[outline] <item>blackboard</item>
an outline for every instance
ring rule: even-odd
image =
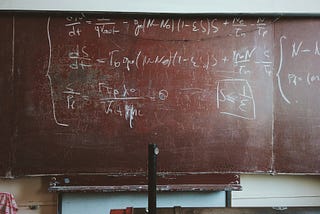
[[[147,167],[147,144],[152,143],[159,145],[158,170],[164,174],[248,173],[319,173],[319,146],[316,128],[310,129],[316,121],[311,113],[303,113],[306,123],[301,123],[295,112],[298,107],[288,104],[281,95],[289,93],[302,97],[300,110],[308,112],[316,107],[310,93],[316,96],[317,81],[313,81],[314,90],[309,93],[299,88],[296,92],[291,90],[292,84],[286,81],[287,75],[297,68],[292,63],[304,67],[316,62],[316,56],[292,62],[287,57],[292,46],[291,39],[315,38],[316,45],[317,32],[306,35],[306,29],[317,30],[311,26],[319,20],[310,18],[288,19],[273,17],[249,17],[128,14],[40,13],[3,14],[1,21],[8,28],[1,37],[1,47],[8,53],[1,57],[2,68],[13,74],[14,78],[3,76],[3,88],[12,88],[14,97],[4,89],[0,92],[8,106],[0,111],[13,125],[2,129],[5,141],[0,144],[7,149],[12,161],[2,167],[2,174],[23,175],[36,175],[94,173],[102,173],[120,176],[145,174]],[[297,137],[301,125],[305,135],[304,140]],[[300,152],[301,147],[306,148],[298,160],[295,155]],[[1,159],[7,159],[5,154]]]
[[[320,61],[319,31],[320,23],[318,19],[287,19],[282,20],[281,24],[275,26],[276,35],[277,41],[276,42],[278,51],[276,56],[279,61],[280,66],[275,76],[274,85],[276,85],[274,117],[275,115],[275,140],[275,168],[280,172],[293,172],[300,173],[315,172],[319,173],[320,155],[319,127],[320,121],[320,113],[318,109],[320,104],[319,94],[320,90],[320,75],[319,71]]]

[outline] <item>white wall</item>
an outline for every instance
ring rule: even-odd
[[[198,0],[194,1],[188,0],[138,0],[134,1],[130,0],[93,0],[89,1],[85,0],[79,0],[77,1],[71,0],[0,0],[0,10],[63,10],[86,11],[107,11],[130,12],[150,12],[173,13],[297,13],[301,14],[306,13],[320,14],[320,5],[318,0]]]
[[[306,176],[298,175],[300,176],[288,175],[278,175],[274,176],[270,175],[241,175],[240,180],[241,184],[243,188],[243,191],[237,192],[232,192],[232,206],[237,207],[274,207],[307,206],[320,206],[320,176]]]
[[[19,209],[18,214],[57,214],[57,194],[48,192],[49,180],[38,177],[23,177],[25,178],[9,179],[0,179],[0,192],[8,192],[13,194]],[[29,206],[32,206],[35,205],[37,209],[30,209]]]
[[[147,208],[148,204],[147,193],[89,193],[85,194],[77,193],[69,193],[63,194],[62,201],[62,214],[72,214],[77,213],[77,214],[100,213],[110,213],[110,209],[124,209],[128,207],[143,208]],[[184,193],[174,192],[176,193],[157,193],[157,207],[172,207],[176,206],[187,207],[225,207],[225,192],[210,192],[198,193],[194,192]]]

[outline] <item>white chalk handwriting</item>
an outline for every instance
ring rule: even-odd
[[[253,96],[253,92],[251,87],[248,81],[244,79],[226,79],[218,81],[217,86],[217,108],[220,112],[222,114],[228,115],[244,119],[251,120],[257,119],[256,118],[255,101]]]
[[[255,20],[251,20],[249,21],[239,17],[224,20],[219,18],[190,19],[174,18],[159,19],[151,18],[133,19],[121,20],[119,21],[110,17],[92,18],[87,17],[83,14],[76,16],[70,16],[66,18],[66,22],[64,25],[67,29],[68,36],[73,38],[81,36],[85,26],[91,26],[92,31],[96,33],[97,38],[101,38],[114,35],[119,35],[122,33],[126,34],[131,33],[137,37],[146,34],[155,30],[164,32],[165,33],[171,33],[190,32],[209,36],[214,35],[226,29],[230,29],[228,36],[233,36],[236,38],[245,38],[248,32],[253,30],[257,31],[258,36],[264,37],[268,32],[268,24],[265,18],[260,17]]]

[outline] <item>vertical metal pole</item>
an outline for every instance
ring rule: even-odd
[[[226,206],[227,208],[231,208],[232,206],[232,192],[230,190],[226,190],[228,191],[225,191],[226,195]]]
[[[156,214],[156,181],[157,163],[157,156],[159,152],[159,150],[156,144],[149,144],[148,151],[148,210],[149,214]]]
[[[62,193],[58,193],[58,199],[57,210],[57,214],[62,214]]]

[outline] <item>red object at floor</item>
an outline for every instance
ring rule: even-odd
[[[132,207],[128,207],[125,209],[112,209],[110,212],[110,214],[133,214],[133,209]]]

